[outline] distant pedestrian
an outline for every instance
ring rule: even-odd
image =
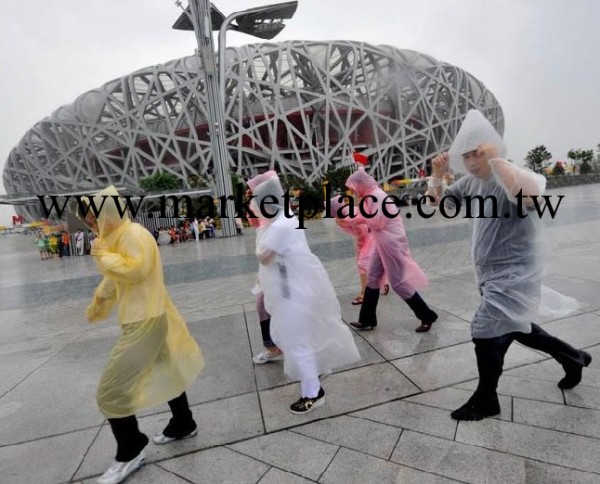
[[[84,255],[84,233],[80,230],[82,229],[78,229],[75,234],[75,239],[76,245],[77,255],[80,256]]]

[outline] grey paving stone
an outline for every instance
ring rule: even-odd
[[[437,308],[441,308],[445,311],[457,317],[469,322],[472,320],[474,314],[480,303],[480,296],[476,285],[474,275],[469,281],[460,279],[441,277],[430,279],[427,303]]]
[[[301,435],[286,431],[266,435],[232,445],[229,448],[258,460],[316,481],[327,467],[336,453],[338,447]]]
[[[575,276],[569,274],[574,274],[569,268],[570,263],[565,263],[560,267],[554,266],[549,268],[549,272],[544,277],[544,284],[561,293],[575,298],[579,301],[580,305],[579,311],[590,311],[600,309],[600,302],[597,296],[600,292],[600,282],[589,279],[587,275],[593,274],[588,268],[585,273],[579,274],[575,273]],[[570,272],[564,272],[565,270]]]
[[[535,428],[530,426],[491,419],[486,419],[479,422],[460,422],[455,441],[486,448],[583,471],[600,473],[600,463],[597,458],[600,453],[600,440],[551,430]]]
[[[525,482],[535,484],[597,484],[599,480],[598,474],[589,473],[558,466],[530,460],[526,460],[526,475],[527,477]]]
[[[457,481],[424,472],[363,454],[352,450],[341,448],[331,464],[319,481],[324,484],[362,484],[367,483],[388,484],[443,484]]]
[[[526,461],[522,458],[482,448],[442,439],[409,431],[404,431],[391,458],[393,462],[413,467],[425,471],[441,475],[464,482],[475,483],[493,483],[504,484],[513,483],[518,484],[526,482]]]
[[[597,345],[591,348],[587,348],[586,350],[592,357],[593,358],[588,368],[599,369],[600,369],[600,345]],[[600,312],[596,314],[600,315]]]
[[[586,254],[585,251],[579,251],[579,253],[567,255],[563,254],[555,256],[548,266],[549,272],[559,274],[563,276],[580,277],[584,278],[588,280],[600,282],[600,261],[592,254]]]
[[[555,360],[551,359],[542,362],[524,366],[519,368],[515,368],[507,371],[506,374],[511,376],[542,380],[556,383],[564,377],[565,373],[562,367]],[[591,368],[595,362],[592,359],[592,364],[583,370],[583,375],[582,384],[594,387],[600,387],[600,368]]]
[[[414,430],[428,434],[452,440],[456,430],[457,422],[451,419],[448,411],[432,407],[404,401],[396,401],[354,413],[352,415],[358,417],[367,419],[402,428]]]
[[[543,328],[552,335],[565,341],[576,348],[582,348],[600,344],[600,316],[592,313],[587,313],[569,317],[552,322],[543,325]]]
[[[178,306],[178,308],[186,321],[190,324],[190,322],[202,321],[208,319],[214,319],[222,317],[235,315],[243,313],[243,305],[237,305],[222,307],[211,307],[209,308],[198,305],[189,308],[183,309]],[[197,284],[193,284],[195,290],[198,290]]]
[[[103,422],[103,418],[98,410],[95,397],[98,380],[115,338],[97,338],[91,343],[87,341],[80,341],[67,345],[65,349],[39,368],[24,381],[2,398],[0,405],[8,411],[0,412],[0,427],[4,430],[0,435],[0,445],[16,443],[99,425]]]
[[[89,325],[83,315],[99,277],[91,256],[41,263],[33,245],[15,257],[6,252],[5,238],[1,242],[3,250],[0,284],[0,321],[4,322],[0,348],[0,388],[11,388],[56,349],[66,346],[65,351],[48,361],[0,401],[0,439],[33,439],[70,429],[76,432],[0,448],[0,459],[16,449],[28,455],[38,455],[37,447],[56,442],[51,449],[44,447],[41,457],[66,465],[62,468],[43,468],[47,475],[23,482],[63,482],[71,476],[54,479],[53,473],[76,467],[91,439],[74,449],[64,437],[98,431],[96,427],[81,431],[82,425],[98,425],[99,414],[94,400],[96,385],[110,349],[120,330],[114,313],[105,324]],[[177,476],[151,463],[170,462],[173,457],[262,435],[264,429],[253,379],[262,390],[285,382],[279,365],[253,368],[250,358],[260,344],[258,321],[250,317],[254,299],[248,289],[253,285],[257,266],[254,254],[254,232],[247,236],[161,248],[170,293],[203,348],[208,364],[200,382],[192,388],[192,402],[205,402],[194,409],[201,431],[197,438],[161,447],[148,445],[149,463],[131,482],[181,482]],[[452,344],[470,340],[468,322],[479,302],[469,261],[466,229],[459,240],[450,234],[447,221],[416,221],[406,221],[413,254],[432,282],[422,295],[440,314],[440,320],[426,336],[413,333],[417,322],[404,302],[394,295],[381,298],[378,313],[381,324],[375,332],[355,335],[364,358],[358,366],[382,361],[369,340],[389,358],[418,355],[422,364],[414,374],[427,380],[433,375],[441,386],[476,378],[473,347],[468,342],[463,356],[452,357]],[[560,253],[552,258],[548,285],[583,302],[582,308],[596,313],[543,325],[551,332],[578,346],[586,345],[594,358],[580,386],[563,394],[571,406],[546,403],[535,413],[537,402],[524,401],[532,412],[521,410],[520,417],[545,426],[596,435],[596,425],[585,426],[581,415],[600,409],[600,393],[596,372],[600,372],[600,347],[596,322],[600,312],[600,277],[595,269],[600,259],[600,225],[596,221],[551,228],[549,240]],[[379,364],[337,373],[324,382],[328,404],[304,418],[288,414],[288,405],[298,397],[297,383],[260,393],[267,423],[273,428],[292,427],[293,435],[300,437],[300,422],[326,418],[305,428],[320,429],[334,445],[354,446],[356,429],[343,424],[354,419],[379,428],[400,429],[346,415],[328,421],[329,417],[400,398],[417,390],[389,365]],[[313,223],[306,234],[314,250],[322,258],[339,297],[346,320],[357,317],[359,308],[348,304],[358,288],[352,240],[337,229],[332,221]],[[343,448],[324,476],[342,482],[425,482],[443,478]],[[522,455],[539,449],[579,465],[586,455],[573,444],[564,456],[556,441],[571,443],[572,434],[515,424],[533,435],[510,432],[492,442],[509,446],[524,440]],[[598,482],[597,475],[520,457],[524,463],[526,482]],[[511,364],[521,362],[518,355],[507,363],[507,376],[525,378],[529,400],[531,395],[548,396],[530,382],[537,379],[553,386],[562,375],[560,367],[550,360],[510,371]],[[87,456],[76,479],[100,475],[113,458],[115,442],[105,425]],[[463,403],[471,391],[449,387],[408,398],[413,404],[444,409],[441,414]],[[141,426],[149,435],[164,428],[170,416],[152,409],[142,413]],[[262,482],[295,482],[304,478],[260,462],[267,470]],[[509,418],[511,397],[501,396],[502,418]],[[365,437],[363,449],[374,449],[381,443]],[[238,453],[233,452],[221,462],[236,466]],[[580,436],[593,451],[598,439]],[[535,432],[548,431],[550,443]],[[26,459],[10,459],[10,465],[20,465]],[[441,439],[418,434],[423,439],[437,442]],[[536,357],[537,353],[524,350],[519,354]],[[38,473],[37,463],[25,472]],[[405,438],[417,432],[404,429]],[[429,359],[429,353],[438,354],[440,359]],[[468,445],[444,440],[447,445]],[[559,408],[555,421],[551,408]],[[480,421],[475,428],[491,425]],[[418,417],[414,426],[425,424]],[[390,441],[382,445],[382,456]]]
[[[383,402],[389,401],[418,392],[417,388],[388,363],[382,363],[331,375],[322,383],[326,393],[326,404],[306,415],[294,415],[289,412],[289,406],[299,398],[299,384],[294,384],[268,390],[261,391],[260,396],[265,424],[268,432],[306,423],[326,417],[336,416]],[[359,392],[352,390],[360,388]]]
[[[416,403],[452,411],[460,407],[469,399],[473,391],[455,387],[449,387],[424,393],[406,398],[404,401]],[[512,403],[510,397],[499,395],[499,400],[501,408],[501,415],[494,417],[503,420],[512,421]]]
[[[306,479],[292,473],[283,471],[272,466],[267,473],[260,479],[259,484],[307,484],[313,482],[317,482],[310,480]]]
[[[342,446],[384,459],[388,459],[401,433],[401,429],[396,428],[359,418],[354,418],[346,415],[334,418],[323,420],[295,428],[291,431],[336,445]]]
[[[469,329],[467,321],[458,318],[447,311],[442,307],[436,306],[429,302],[429,290],[420,291],[421,296],[438,311],[440,327],[444,323],[465,323],[465,325],[458,325],[450,324],[448,328],[449,334],[445,335],[443,331],[436,330],[437,322],[428,335],[436,334],[437,338],[425,338],[426,334],[417,334],[414,330],[420,323],[408,306],[400,297],[391,290],[387,296],[380,295],[377,311],[378,323],[377,329],[373,332],[361,333],[361,335],[370,341],[378,342],[383,350],[387,349],[385,343],[396,338],[407,339],[405,348],[392,348],[388,350],[393,352],[390,357],[394,358],[407,354],[411,354],[411,348],[418,347],[419,340],[429,341],[429,339],[452,345],[446,341],[456,342],[457,338],[464,341],[464,331]],[[342,309],[342,315],[345,321],[357,321],[361,307],[350,305],[356,292],[340,295],[340,302]],[[468,341],[471,335],[467,334]],[[454,333],[461,330],[458,334]]]
[[[376,330],[360,334],[387,359],[389,360],[417,354],[465,342],[471,341],[470,328],[469,323],[459,319],[440,309],[434,308],[438,313],[439,319],[428,333],[417,333],[413,330],[420,324],[416,319],[406,304],[394,295],[396,301],[390,311],[394,316],[386,318],[384,311],[380,310],[378,316],[378,325]]]
[[[586,386],[585,384],[581,384],[571,390],[564,390],[565,402],[569,405],[600,410],[600,388]]]
[[[129,484],[183,484],[190,482],[176,475],[153,464],[146,464],[128,478],[126,482]],[[97,480],[97,477],[81,481],[85,484],[96,484]]]
[[[498,389],[498,394],[537,400],[559,403],[564,403],[562,392],[558,387],[556,382],[526,378],[509,375],[502,375],[499,382]],[[473,391],[477,386],[477,382],[474,381],[458,385],[457,387]]]
[[[513,419],[515,423],[520,423],[592,437],[600,438],[600,411],[559,404],[555,404],[537,401],[526,400],[514,398],[513,402],[514,415]]]
[[[476,378],[478,374],[475,358],[474,347],[472,343],[466,343],[391,361],[394,365],[412,381],[423,390],[431,390]],[[513,344],[508,350],[505,361],[505,368],[510,368],[520,364],[537,361],[543,358],[541,355],[517,344]]]
[[[252,437],[264,433],[256,394],[247,394],[213,402],[205,403],[192,407],[194,418],[198,426],[198,435],[193,438],[171,443],[167,445],[158,446],[151,443],[145,449],[147,462],[153,462],[183,454]],[[114,457],[116,445],[109,427],[105,425],[88,453],[77,474],[76,478],[85,478],[92,475],[101,474]],[[170,412],[139,418],[139,428],[150,437],[164,428],[167,424],[171,416]]]
[[[208,320],[190,322],[188,326],[192,335],[197,341],[201,349],[205,362],[205,366],[197,381],[187,392],[190,405],[256,391],[253,374],[253,366],[246,328],[242,313]]]
[[[49,438],[37,440],[17,445],[0,447],[0,481],[7,483],[20,483],[53,484],[70,480],[80,463],[87,449],[97,433],[97,429],[89,429]]]
[[[292,382],[283,372],[283,361],[260,365],[255,365],[254,368],[258,389],[263,390],[291,383]],[[383,362],[384,358],[376,352],[371,345],[358,335],[354,334],[354,339],[361,356],[360,360],[352,364],[337,368],[333,372],[337,372]],[[245,312],[252,349],[252,355],[255,355],[264,350],[258,317],[255,309]]]
[[[2,370],[2,377],[0,380],[0,397],[16,385],[23,381],[28,375],[62,349],[66,346],[64,344],[57,347],[50,346],[22,351],[11,352],[6,354],[0,354],[0,367]]]
[[[219,447],[160,462],[159,466],[177,474],[197,484],[228,484],[232,483],[247,484],[256,484],[270,467],[256,460],[223,447]]]

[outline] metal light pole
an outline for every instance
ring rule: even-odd
[[[189,0],[189,5],[173,26],[174,29],[195,31],[198,45],[198,51],[205,76],[205,89],[207,94],[209,121],[209,131],[211,139],[217,195],[227,197],[233,194],[229,172],[230,166],[225,134],[225,95],[226,69],[225,52],[226,33],[228,29],[239,31],[264,39],[273,39],[285,26],[283,20],[293,17],[297,7],[297,1],[258,7],[231,14],[227,18],[207,0]],[[228,218],[221,218],[223,236],[233,236],[237,234],[235,222],[233,218],[234,208],[233,202],[229,201],[226,206]],[[217,76],[212,34],[212,30],[219,30],[219,43],[218,47],[219,71]],[[232,23],[237,19],[237,24]]]
[[[188,18],[191,22],[197,39],[200,62],[205,78],[204,88],[206,93],[209,122],[209,130],[211,141],[217,197],[223,196],[228,197],[233,195],[229,169],[229,158],[226,145],[224,115],[224,108],[218,93],[219,86],[218,82],[212,33],[210,0],[189,0],[189,6],[190,14]],[[221,216],[222,236],[227,237],[237,235],[234,217],[234,206],[233,201],[228,200],[226,204],[226,218]]]
[[[238,12],[233,13],[223,20],[219,28],[218,47],[219,70],[220,95],[224,104],[226,99],[225,91],[226,75],[226,34],[227,30],[233,30],[245,33],[262,39],[269,40],[273,38],[281,32],[285,26],[283,20],[291,19],[295,13],[298,4],[297,0],[288,2],[257,7]],[[234,19],[237,23],[233,24]]]

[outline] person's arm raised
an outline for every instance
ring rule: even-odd
[[[428,182],[428,188],[425,196],[431,197],[427,199],[429,205],[436,207],[438,206],[443,195],[443,178],[449,169],[449,156],[447,152],[445,152],[435,157],[432,161],[432,174]]]

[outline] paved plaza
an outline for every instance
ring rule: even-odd
[[[299,384],[286,380],[279,362],[254,367],[251,357],[263,347],[252,293],[257,267],[252,229],[240,237],[193,242],[161,248],[169,292],[203,350],[206,368],[188,393],[199,428],[198,437],[160,447],[150,443],[146,449],[147,464],[127,482],[144,484],[223,483],[289,484],[314,482],[325,483],[600,483],[600,184],[549,191],[551,195],[565,194],[556,219],[546,223],[550,253],[545,284],[580,301],[578,312],[560,320],[542,319],[543,328],[594,356],[580,386],[563,392],[556,385],[564,371],[544,354],[515,344],[509,350],[499,388],[502,413],[498,418],[458,423],[450,418],[450,411],[465,402],[476,385],[477,370],[468,324],[479,302],[469,258],[469,224],[464,219],[413,218],[405,221],[414,256],[430,277],[430,286],[421,293],[441,316],[429,334],[414,333],[418,322],[399,297],[393,294],[380,298],[377,330],[353,335],[363,359],[355,365],[337,370],[323,382],[327,404],[305,416],[290,415],[288,407],[299,395]],[[109,321],[91,325],[83,317],[98,278],[91,256],[41,261],[30,237],[10,236],[0,239],[0,481],[7,484],[92,483],[109,465],[116,449],[113,437],[95,402],[96,386],[109,352],[120,331],[114,314]],[[357,319],[358,307],[349,304],[359,289],[352,242],[331,220],[308,221],[306,234],[313,251],[321,258],[336,289],[346,322]],[[170,416],[167,405],[141,413],[140,427],[148,436],[163,429]]]

